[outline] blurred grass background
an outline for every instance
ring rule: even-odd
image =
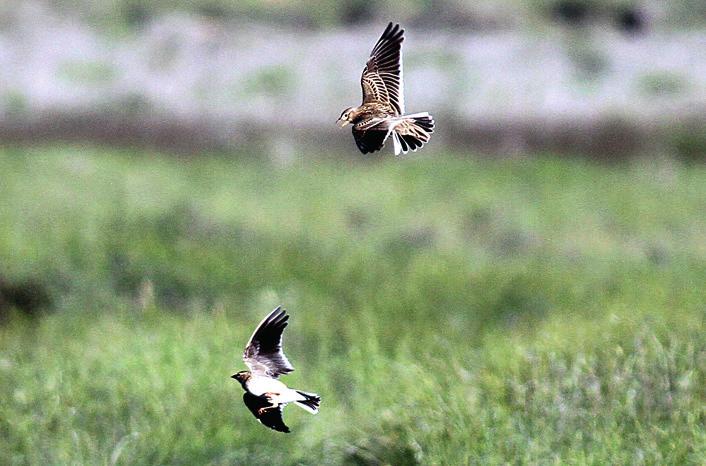
[[[66,146],[1,151],[0,275],[5,286],[38,288],[53,312],[32,319],[30,310],[4,303],[0,342],[0,436],[0,462],[7,464],[422,464],[577,463],[700,464],[706,452],[706,341],[703,337],[706,298],[700,285],[706,280],[706,168],[662,157],[609,166],[545,155],[529,160],[472,160],[452,154],[360,164],[326,157],[283,168],[244,154],[182,160],[153,153]],[[284,417],[294,431],[285,437],[264,430],[241,404],[240,387],[227,377],[239,368],[241,348],[260,317],[281,302],[292,312],[292,324],[286,336],[286,349],[298,370],[286,382],[322,394],[324,407],[317,418],[289,407]]]
[[[706,464],[706,165],[706,13],[702,0],[546,0],[277,2],[212,0],[166,2],[9,0],[0,4],[0,394],[0,464],[249,464],[349,464],[354,465],[457,464]],[[423,151],[397,160],[389,152],[362,158],[348,133],[333,126],[341,109],[360,101],[359,78],[364,59],[388,20],[400,21],[407,30],[404,52],[406,101],[410,111],[431,111],[439,129]],[[297,370],[284,382],[323,395],[322,411],[315,417],[290,406],[284,415],[293,432],[284,436],[260,426],[241,403],[242,390],[229,376],[242,368],[241,351],[255,324],[280,303],[293,315],[284,345]]]
[[[626,17],[650,15],[665,23],[690,27],[703,25],[706,18],[706,7],[697,0],[677,0],[666,2],[655,0],[512,0],[501,2],[494,0],[480,0],[473,2],[454,0],[442,0],[433,2],[426,0],[386,0],[375,2],[360,0],[350,0],[335,2],[280,0],[276,2],[266,2],[259,0],[236,1],[230,0],[188,0],[142,2],[138,0],[121,0],[113,1],[81,0],[75,1],[55,0],[52,4],[61,9],[79,13],[85,19],[103,25],[108,19],[113,26],[132,27],[139,26],[163,14],[176,11],[222,19],[239,19],[323,28],[344,24],[366,23],[378,18],[393,17],[401,21],[422,25],[464,26],[470,24],[479,27],[506,27],[525,23],[538,24],[550,17],[557,17],[570,21],[601,21],[613,24],[626,24]]]

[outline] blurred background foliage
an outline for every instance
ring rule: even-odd
[[[706,166],[706,12],[702,1],[515,0],[362,2],[266,1],[7,1],[0,3],[0,394],[0,464],[702,464],[706,453]],[[408,30],[404,50],[406,100],[409,111],[431,111],[438,124],[433,139],[422,151],[397,159],[387,151],[362,157],[348,132],[333,124],[342,109],[360,100],[359,76],[366,57],[388,20],[399,21]],[[286,436],[264,430],[241,404],[240,388],[228,377],[239,368],[242,345],[264,314],[281,303],[293,314],[285,348],[297,369],[286,382],[324,396],[317,418],[289,407],[284,417],[294,432]]]
[[[59,0],[47,3],[58,9],[75,14],[88,21],[103,25],[108,20],[115,26],[138,27],[166,13],[179,12],[223,20],[241,20],[267,22],[318,28],[366,23],[385,18],[394,18],[398,21],[417,26],[496,28],[540,23],[547,20],[559,20],[576,23],[596,21],[627,29],[639,29],[648,19],[669,26],[699,26],[706,20],[706,7],[699,0],[678,0],[667,2],[655,0],[511,0],[504,2],[493,0],[480,0],[472,2],[453,0],[430,1],[426,0],[379,1],[351,0],[332,2],[279,0],[275,1],[248,0],[242,1],[228,0],[164,1],[142,2],[138,0],[118,0],[109,2],[98,0],[82,0],[72,1]],[[9,1],[7,9],[12,8],[13,1]]]

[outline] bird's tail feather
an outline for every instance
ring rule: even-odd
[[[297,405],[313,414],[317,414],[320,405],[321,399],[319,395],[311,393],[304,392],[297,390],[297,393],[304,397],[304,399],[295,402]]]
[[[395,151],[395,155],[404,154],[410,150],[415,151],[429,141],[434,128],[434,119],[426,112],[400,116],[399,123],[394,126],[393,138]]]

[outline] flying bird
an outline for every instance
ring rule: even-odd
[[[363,94],[363,101],[360,106],[347,108],[341,114],[337,122],[342,128],[351,122],[353,136],[358,147],[364,154],[377,151],[382,148],[389,136],[392,135],[395,155],[405,154],[410,150],[415,151],[429,141],[434,127],[434,119],[426,112],[405,115],[402,72],[401,47],[404,31],[398,24],[389,23],[387,27],[373,49],[361,76],[361,83]]]
[[[288,388],[285,384],[278,380],[279,377],[295,370],[285,355],[282,348],[282,335],[290,317],[285,312],[279,305],[258,325],[246,346],[243,355],[243,359],[250,371],[241,371],[231,376],[239,382],[245,391],[243,398],[244,403],[256,418],[264,425],[274,430],[287,433],[291,430],[284,424],[282,416],[283,408],[289,403],[294,403],[312,414],[318,413],[321,398],[316,394]]]

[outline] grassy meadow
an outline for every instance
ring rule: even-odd
[[[608,165],[550,155],[497,161],[437,152],[398,160],[391,156],[367,161],[329,157],[293,161],[287,166],[246,155],[181,158],[151,153],[64,146],[0,149],[0,281],[7,288],[33,290],[44,298],[33,316],[7,296],[0,303],[0,464],[213,464],[359,464],[706,464],[706,166],[657,157]],[[262,317],[280,303],[292,314],[284,346],[297,371],[283,379],[291,386],[322,394],[322,410],[316,417],[290,405],[284,413],[292,434],[273,433],[256,422],[241,401],[242,389],[228,376],[244,368],[240,358],[244,343]]]

